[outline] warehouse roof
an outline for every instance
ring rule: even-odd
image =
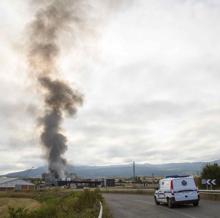
[[[7,183],[13,181],[18,179],[16,178],[12,178],[4,177],[0,177],[0,184]]]
[[[34,184],[30,182],[17,178],[16,178],[0,177],[0,187],[15,187],[17,185],[26,185],[33,186]]]

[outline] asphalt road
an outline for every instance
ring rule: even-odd
[[[220,218],[220,202],[215,201],[201,200],[199,206],[195,207],[188,205],[178,206],[172,209],[169,208],[165,205],[160,205],[158,206],[154,204],[153,196],[147,195],[125,194],[103,194],[104,197],[111,211],[114,218]]]

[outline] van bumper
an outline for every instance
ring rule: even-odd
[[[196,203],[200,201],[200,196],[199,194],[197,199],[190,200],[176,201],[174,197],[173,200],[173,201],[175,205],[182,204],[191,204]]]
[[[175,198],[173,202],[175,205],[187,204],[191,204],[199,202],[199,199],[191,200],[177,201],[175,201]]]

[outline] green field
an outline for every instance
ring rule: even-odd
[[[99,190],[89,191],[90,190],[78,191],[79,192],[62,189],[54,189],[52,190],[41,191],[25,192],[0,192],[0,217],[3,218],[67,218],[97,218],[99,213],[100,207],[100,200],[103,204],[104,208],[103,218],[112,218]]]

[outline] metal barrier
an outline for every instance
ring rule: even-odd
[[[220,190],[199,190],[200,193],[215,194],[220,194]]]
[[[102,218],[103,211],[103,207],[101,201],[100,204],[100,210],[98,218]]]

